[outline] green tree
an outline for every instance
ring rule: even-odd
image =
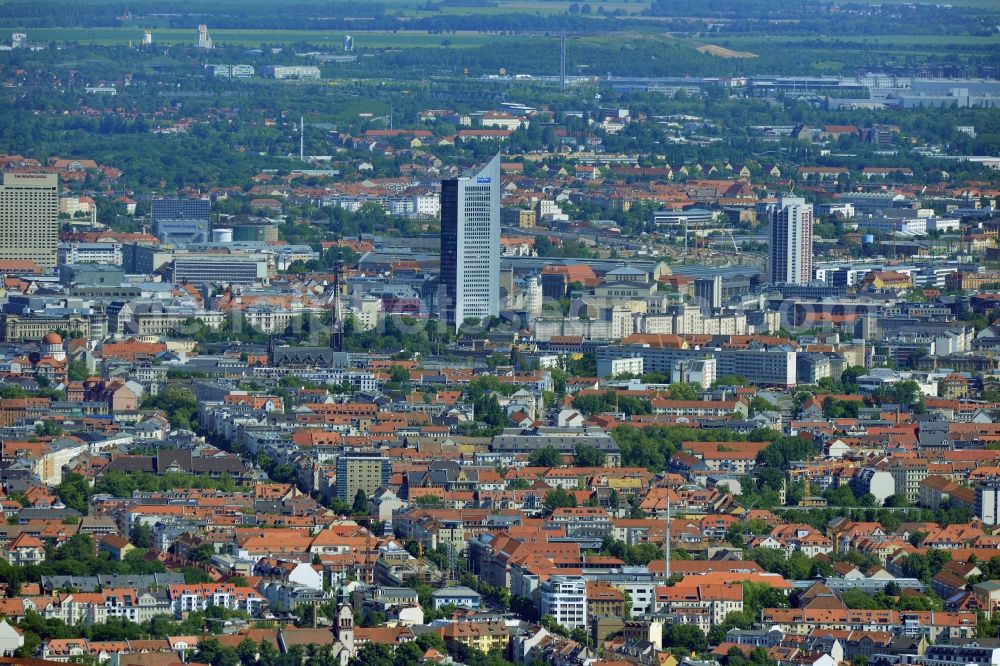
[[[349,666],[396,666],[393,648],[388,645],[379,643],[368,642],[361,646],[356,655],[348,662]]]
[[[841,594],[841,601],[850,609],[884,610],[889,608],[878,596],[869,594],[860,590],[847,590]]]
[[[91,490],[89,483],[86,478],[77,473],[71,473],[64,475],[63,480],[56,489],[56,493],[60,500],[68,507],[76,510],[86,515],[89,509],[89,498]]]
[[[684,382],[686,383],[672,383],[669,387],[669,394],[671,399],[676,400],[698,400],[698,387],[694,384]]]
[[[604,467],[606,463],[606,455],[594,445],[582,443],[577,443],[575,451],[575,465],[582,467]]]
[[[216,553],[212,545],[207,543],[202,543],[189,551],[189,561],[199,564],[208,564]]]
[[[211,577],[203,570],[199,568],[191,566],[187,566],[180,569],[184,577],[185,584],[191,585],[207,583],[213,582]]]
[[[724,375],[716,380],[714,383],[715,386],[725,386],[744,387],[749,386],[750,382],[746,377],[739,375]]]
[[[557,508],[577,507],[577,503],[574,495],[570,492],[562,488],[556,488],[547,492],[544,499],[544,506],[547,512],[551,513]]]
[[[923,405],[923,396],[918,383],[910,379],[889,384],[880,385],[872,394],[872,399],[879,404],[897,404],[904,407],[911,407],[921,412]]]
[[[356,514],[366,514],[368,511],[368,499],[366,494],[363,489],[359,488],[353,500],[352,510]]]
[[[443,653],[446,651],[445,642],[441,635],[435,632],[427,632],[419,635],[415,642],[422,652],[425,652],[429,649],[435,649]]]
[[[809,461],[815,454],[813,443],[803,438],[789,436],[791,437],[782,437],[772,443],[765,449],[758,454],[756,462],[777,469],[787,470],[793,461]]]
[[[86,362],[79,360],[71,361],[67,368],[67,376],[70,381],[78,382],[86,380],[90,375]]]
[[[389,371],[389,381],[396,387],[404,391],[408,390],[410,383],[410,373],[405,367],[398,365],[393,365]]]
[[[239,643],[236,649],[240,661],[243,666],[252,666],[257,663],[258,655],[258,644],[249,638],[246,638]]]
[[[708,641],[706,636],[703,631],[694,625],[684,624],[672,624],[668,628],[664,637],[664,644],[667,645],[684,648],[686,652],[702,653],[708,648]]]
[[[166,413],[173,428],[193,429],[193,419],[199,411],[199,402],[192,391],[175,384],[168,384],[168,386],[156,395],[148,395],[143,399],[142,408],[147,409],[162,410]]]
[[[558,467],[562,465],[562,456],[557,449],[550,445],[537,450],[532,451],[529,458],[529,465],[536,467]]]
[[[138,548],[149,548],[153,545],[151,528],[145,523],[135,523],[130,532],[130,541]]]
[[[45,421],[35,426],[35,433],[42,437],[58,437],[63,434],[63,427],[58,423],[54,421]]]
[[[209,664],[212,666],[237,666],[240,662],[239,656],[236,649],[226,646],[222,646],[217,640],[212,639],[205,641],[200,641],[191,661]]]

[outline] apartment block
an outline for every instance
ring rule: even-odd
[[[346,454],[337,459],[337,496],[340,500],[348,503],[353,502],[359,490],[363,491],[366,497],[371,497],[378,488],[388,485],[391,468],[390,460],[379,455],[371,454]]]

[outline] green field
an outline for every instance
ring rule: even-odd
[[[745,47],[755,46],[763,48],[772,43],[794,43],[818,41],[822,43],[854,43],[865,46],[915,47],[968,46],[993,46],[1000,47],[1000,34],[985,36],[955,35],[889,35],[870,36],[848,35],[843,36],[827,35],[812,37],[806,35],[740,36],[734,37],[721,35],[714,41],[710,39],[702,40],[704,43],[729,44]]]
[[[476,47],[499,41],[524,40],[528,37],[476,33],[432,34],[423,31],[401,32],[351,32],[356,48],[404,48],[441,46],[446,40],[450,47],[461,48]],[[286,44],[300,42],[340,48],[345,31],[247,30],[210,30],[211,38],[218,45],[258,46],[264,44]],[[122,27],[118,28],[46,28],[27,31],[30,40],[46,42],[75,42],[83,44],[109,45],[139,43],[143,34],[143,28]],[[168,29],[157,29],[153,28],[153,44],[179,44],[196,45],[196,30]],[[0,27],[0,34],[9,29]]]
[[[692,45],[713,44],[736,50],[744,50],[762,54],[779,49],[806,51],[817,53],[824,52],[846,56],[871,51],[888,56],[946,57],[959,53],[983,56],[1000,53],[1000,35],[985,36],[903,35],[860,36],[856,35],[810,37],[805,35],[751,36],[730,37],[721,35],[716,38],[704,38],[689,41]],[[813,62],[817,70],[840,70],[844,64],[835,56],[825,63]]]
[[[517,0],[501,1],[494,6],[443,6],[437,11],[428,11],[417,8],[404,9],[400,7],[393,7],[394,11],[399,10],[404,14],[415,16],[454,15],[496,15],[512,13],[547,15],[545,16],[567,14],[572,2],[557,0]],[[597,4],[592,3],[592,7],[600,7],[609,14],[619,9],[628,14],[637,14],[650,6],[650,2],[646,0],[638,2],[630,2],[626,0],[613,0]],[[592,18],[598,19],[602,17],[595,13]]]
[[[997,0],[950,0],[946,3],[942,3],[937,0],[861,0],[870,4],[928,4],[932,5],[943,4],[948,4],[959,7],[966,7],[990,10],[997,10]]]

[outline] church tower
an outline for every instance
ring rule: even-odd
[[[351,656],[355,653],[354,643],[354,633],[353,628],[354,620],[353,611],[350,605],[345,603],[341,605],[338,614],[336,626],[336,639]]]

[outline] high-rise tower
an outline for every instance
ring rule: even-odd
[[[770,241],[770,283],[775,284],[807,284],[812,281],[813,263],[813,207],[802,198],[796,197],[782,197],[771,218]]]
[[[499,153],[475,176],[442,181],[441,200],[441,265],[439,289],[439,309],[446,322],[457,329],[468,318],[484,319],[499,315],[500,249],[500,156]]]
[[[4,173],[0,193],[0,259],[13,260],[30,260],[43,269],[52,269],[56,265],[59,223],[58,177],[54,174],[26,174]]]

